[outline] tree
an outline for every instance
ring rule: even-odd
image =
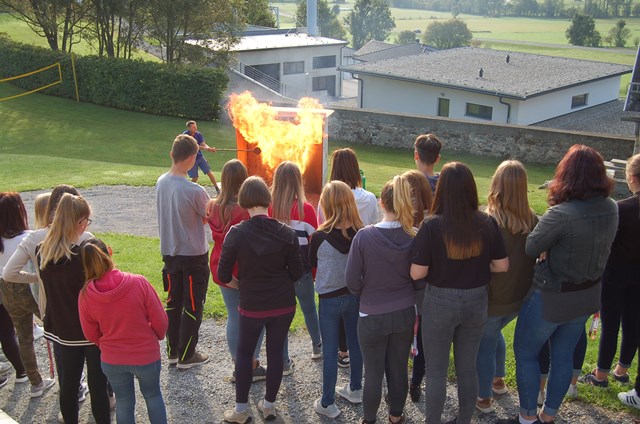
[[[46,38],[50,48],[55,51],[71,51],[72,45],[78,42],[78,37],[87,24],[83,22],[86,13],[90,6],[87,2],[71,0],[0,0],[0,7],[14,17],[24,22],[38,35]]]
[[[416,41],[416,33],[410,30],[404,30],[399,33],[395,40],[395,44],[399,45],[403,45],[413,43]]]
[[[570,44],[574,45],[583,46],[596,47],[600,45],[601,37],[599,32],[595,28],[595,21],[591,16],[582,14],[575,14],[569,27],[566,31],[565,34]]]
[[[205,49],[186,42],[191,39],[197,39],[201,40],[210,39],[214,40],[216,55],[224,58],[229,49],[238,41],[237,34],[244,24],[242,11],[244,6],[244,0],[149,0],[149,13],[148,32],[151,37],[159,42],[162,49],[163,59],[168,63],[181,63],[187,61],[194,62],[207,61]]]
[[[349,15],[345,18],[345,23],[352,35],[352,47],[357,50],[369,41],[373,40],[384,41],[395,26],[395,22],[391,14],[389,6],[385,0],[356,0],[352,10]]]
[[[626,21],[622,20],[617,21],[616,25],[609,30],[609,36],[611,39],[612,44],[616,47],[625,47],[627,40],[631,37],[631,32],[626,26]]]
[[[144,26],[144,16],[147,0],[90,0],[93,7],[88,19],[94,23],[92,33],[98,44],[98,52],[101,57],[104,53],[109,57],[116,57],[131,58],[134,48],[142,38]]]
[[[466,46],[469,46],[473,36],[471,32],[463,21],[457,19],[453,19],[446,22],[434,22],[428,25],[423,38],[424,42],[438,49],[448,49]]]
[[[319,30],[321,36],[336,39],[344,40],[346,37],[346,31],[340,23],[338,17],[340,10],[339,6],[336,5],[332,8],[329,7],[328,0],[318,0],[317,3],[318,9],[317,13]],[[297,4],[296,17],[296,25],[300,27],[307,27],[307,0],[302,0]]]
[[[276,25],[275,18],[269,7],[269,3],[268,0],[245,0],[245,10],[246,22],[251,25],[255,25],[274,28]]]

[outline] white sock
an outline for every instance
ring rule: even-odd
[[[528,420],[522,417],[522,415],[519,415],[519,420],[520,424],[533,424],[537,419],[537,418],[533,420]]]
[[[263,407],[266,409],[270,409],[274,407],[275,403],[276,402],[270,402],[265,399],[263,399]]]
[[[241,413],[245,412],[248,408],[248,403],[236,403],[235,408],[235,412],[237,413]]]

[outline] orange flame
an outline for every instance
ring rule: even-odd
[[[288,160],[297,164],[303,174],[312,158],[312,145],[322,145],[324,115],[316,112],[323,107],[317,100],[310,98],[304,98],[299,101],[297,113],[283,119],[275,108],[268,104],[258,102],[248,90],[240,94],[231,94],[228,108],[228,112],[234,127],[252,147],[259,147],[261,151],[260,158],[270,175],[282,161]]]

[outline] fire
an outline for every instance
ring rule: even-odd
[[[260,158],[268,174],[272,175],[276,167],[283,161],[288,160],[297,164],[303,174],[310,164],[313,148],[317,145],[322,145],[323,139],[323,125],[324,115],[317,112],[323,108],[316,99],[304,98],[299,101],[297,112],[284,120],[278,117],[278,111],[269,104],[258,102],[248,90],[240,94],[231,94],[228,111],[234,127],[252,147],[259,147],[261,151]]]

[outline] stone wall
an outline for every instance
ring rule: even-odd
[[[628,137],[622,137],[572,131],[564,131],[546,128],[464,121],[446,118],[408,115],[397,115],[366,110],[336,107],[329,107],[336,111],[329,119],[329,138],[356,144],[366,144],[411,149],[417,135],[424,133],[433,133],[439,136],[445,145],[445,150],[450,151],[506,159],[517,159],[530,163],[557,164],[572,144],[586,144],[596,149],[607,159],[617,158],[624,159],[631,157],[635,140],[632,134]]]

